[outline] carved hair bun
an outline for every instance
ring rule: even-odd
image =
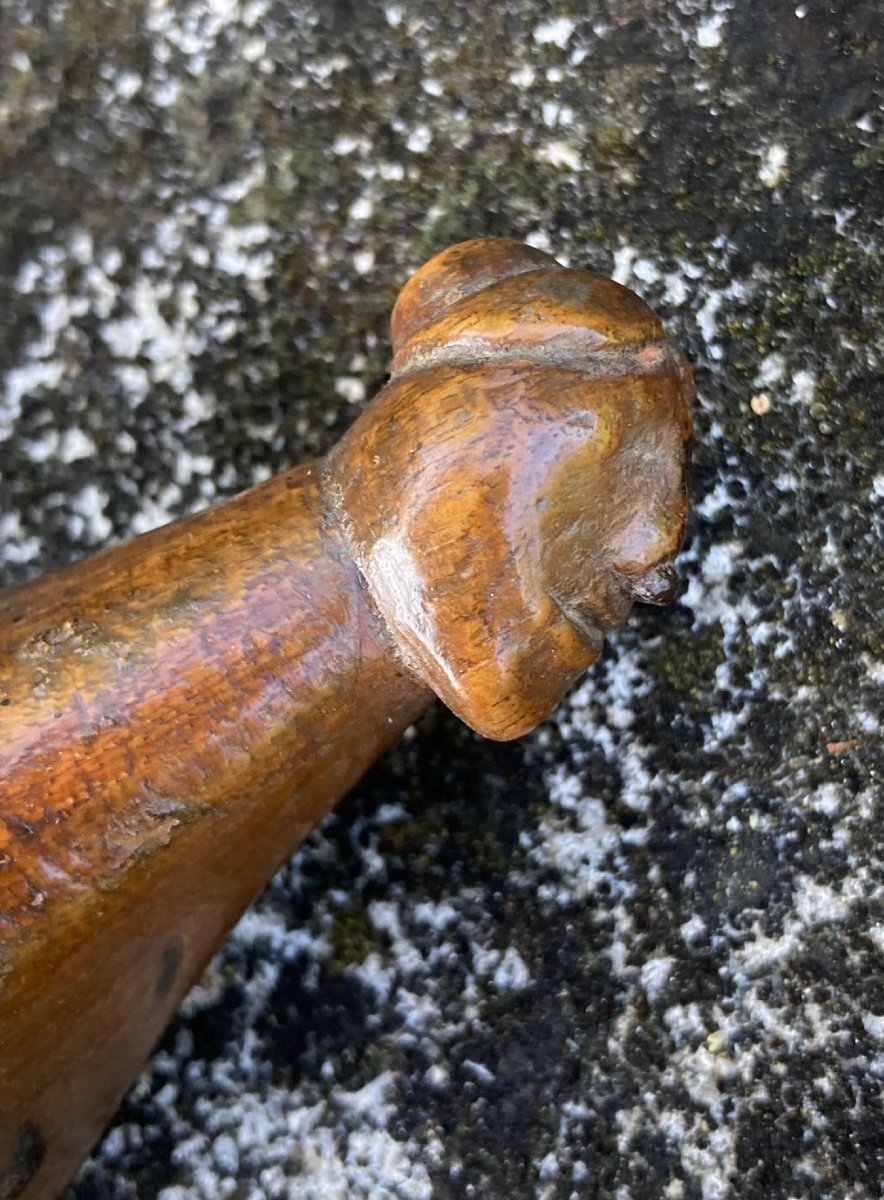
[[[503,238],[478,238],[452,246],[429,261],[412,276],[400,293],[391,315],[391,329],[394,355],[422,328],[433,322],[462,300],[501,280],[543,267],[560,266],[550,255],[513,239]]]
[[[329,499],[372,597],[407,665],[474,729],[496,738],[517,737],[546,717],[567,687],[599,653],[604,633],[623,624],[635,599],[664,603],[675,590],[673,560],[681,540],[687,509],[685,481],[690,441],[691,372],[650,308],[630,290],[594,272],[563,267],[547,254],[509,239],[472,240],[445,251],[417,272],[404,289],[391,318],[395,351],[391,381],[331,454],[325,478]]]

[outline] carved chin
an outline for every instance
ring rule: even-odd
[[[597,629],[579,629],[544,595],[531,612],[527,604],[506,612],[479,611],[483,598],[457,612],[428,596],[422,573],[404,539],[395,532],[378,539],[363,566],[363,574],[379,610],[407,666],[440,696],[451,710],[481,735],[497,740],[511,740],[529,732],[550,716],[562,694],[598,656],[602,637]],[[488,626],[506,630],[503,637],[487,637]]]

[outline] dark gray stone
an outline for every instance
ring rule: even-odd
[[[8,582],[209,503],[329,446],[385,375],[388,308],[409,270],[446,243],[477,234],[512,234],[626,281],[658,308],[698,369],[695,511],[682,564],[685,591],[669,611],[640,611],[546,728],[515,746],[483,743],[438,709],[375,771],[246,916],[171,1030],[68,1199],[589,1197],[608,1200],[872,1200],[881,1190],[884,1024],[882,792],[882,432],[882,21],[878,0],[680,0],[347,3],[343,0],[6,1],[0,84],[0,370],[0,564]]]

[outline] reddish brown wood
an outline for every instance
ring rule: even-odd
[[[36,582],[0,592],[0,1197],[48,1200],[62,1188],[94,1141],[183,996],[234,921],[304,836],[425,706],[434,690],[472,726],[491,737],[516,737],[544,719],[576,676],[597,656],[603,632],[623,622],[635,597],[659,603],[668,597],[686,513],[684,480],[690,435],[690,376],[648,307],[625,289],[589,272],[564,270],[546,255],[508,240],[490,238],[457,246],[423,268],[406,286],[394,312],[394,372],[389,384],[325,461],[303,466],[206,513],[185,519]]]
[[[591,272],[561,268],[540,251],[501,239],[466,242],[435,258],[409,281],[393,310],[394,376],[382,403],[370,406],[330,457],[331,491],[361,570],[407,661],[457,714],[487,737],[521,736],[547,717],[566,690],[598,655],[603,634],[625,621],[635,599],[659,604],[672,596],[675,559],[688,513],[685,482],[691,434],[692,375],[648,306],[626,288]]]

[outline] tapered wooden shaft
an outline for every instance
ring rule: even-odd
[[[50,1197],[61,1188],[99,1133],[187,990],[225,933],[302,838],[427,704],[430,693],[399,665],[336,529],[325,529],[315,469],[306,466],[269,482],[218,510],[185,521],[37,583],[13,589],[0,600],[0,654],[16,660],[12,672],[0,668],[4,734],[0,758],[4,808],[0,913],[0,1162],[46,1155],[32,1194]]]
[[[434,691],[478,731],[498,738],[516,737],[544,719],[638,598],[660,603],[672,593],[672,562],[685,527],[690,375],[647,306],[626,290],[589,272],[564,270],[546,255],[503,238],[455,246],[415,275],[394,310],[394,372],[390,383],[327,458],[282,475],[209,512],[183,520],[37,581],[0,592],[0,1200],[52,1200],[85,1156],[181,1000],[236,919],[307,833],[424,708]]]

